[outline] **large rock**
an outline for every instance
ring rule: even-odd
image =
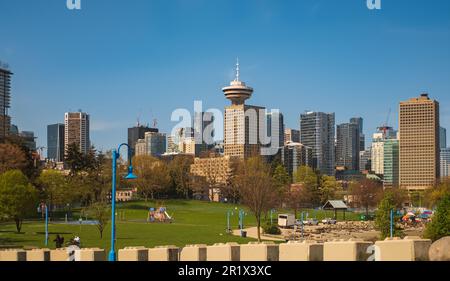
[[[450,261],[450,236],[449,236],[441,238],[432,244],[429,250],[429,257],[430,261]]]

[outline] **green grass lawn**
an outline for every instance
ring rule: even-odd
[[[158,207],[155,202],[133,202],[118,204],[118,214],[116,226],[117,247],[122,248],[128,246],[141,246],[152,247],[162,245],[170,245],[183,246],[187,244],[210,244],[222,242],[231,242],[246,243],[254,239],[233,236],[226,233],[227,222],[226,217],[227,211],[243,207],[229,204],[180,200],[167,200],[164,204],[167,208],[167,213],[174,218],[173,223],[146,223],[148,207]],[[19,247],[44,247],[45,228],[43,219],[35,221],[25,221],[22,228],[22,233],[16,233],[15,223],[0,223],[0,247],[12,246]],[[68,241],[75,236],[80,236],[83,247],[97,247],[109,249],[110,241],[110,224],[106,227],[101,240],[97,227],[93,225],[70,225],[50,222],[49,227],[49,248],[55,248],[53,240],[58,233]],[[333,216],[333,212],[304,210],[308,212],[310,217],[316,217],[320,219]],[[248,213],[244,221],[244,227],[255,226],[256,222],[252,214]],[[235,210],[230,222],[232,229],[238,229],[238,217]],[[355,219],[357,215],[348,213],[346,219]],[[274,214],[274,223],[276,223],[276,215]]]

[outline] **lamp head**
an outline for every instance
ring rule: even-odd
[[[138,178],[133,172],[133,167],[131,166],[128,167],[128,173],[126,177],[125,175],[125,179],[129,180],[133,180]]]

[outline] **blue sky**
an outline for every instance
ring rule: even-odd
[[[441,123],[450,130],[450,0],[382,0],[382,9],[378,11],[367,10],[366,0],[111,0],[82,0],[82,11],[66,10],[66,0],[0,0],[0,60],[8,62],[14,74],[11,115],[21,130],[36,131],[39,145],[46,146],[46,125],[63,121],[65,111],[81,109],[91,114],[91,140],[99,149],[107,150],[126,140],[126,128],[135,124],[139,115],[142,123],[149,123],[156,117],[161,131],[169,132],[175,124],[170,121],[170,115],[177,107],[192,110],[194,100],[202,100],[205,108],[222,108],[229,104],[220,90],[232,79],[236,56],[240,58],[242,79],[256,90],[248,103],[279,109],[285,114],[286,127],[299,128],[299,114],[307,110],[336,112],[337,123],[347,122],[350,117],[361,116],[365,119],[365,134],[370,136],[377,126],[383,124],[391,107],[390,124],[397,128],[398,102],[427,91],[441,103]]]

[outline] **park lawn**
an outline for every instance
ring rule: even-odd
[[[173,223],[150,223],[146,222],[149,207],[159,208],[160,204],[154,201],[117,203],[117,213],[116,234],[117,248],[122,248],[128,246],[141,246],[152,247],[166,245],[183,246],[189,244],[211,244],[223,242],[231,242],[246,243],[255,239],[237,237],[226,233],[227,221],[227,211],[232,210],[233,214],[230,218],[231,229],[238,229],[238,211],[242,206],[238,205],[188,200],[166,200],[163,204],[167,209],[168,214],[174,218]],[[57,222],[49,223],[49,248],[55,248],[53,240],[58,233],[68,241],[75,236],[79,236],[83,247],[96,247],[109,249],[110,241],[110,224],[107,225],[103,233],[103,238],[100,238],[99,231],[95,225],[75,225],[63,224],[64,219],[60,218]],[[25,221],[22,228],[22,233],[16,233],[15,223],[0,223],[0,247],[45,247],[44,241],[45,233],[43,220],[35,220],[33,221]],[[314,217],[320,220],[327,217],[333,217],[335,212],[329,211],[303,210],[297,212],[298,219],[302,211],[308,213],[309,217]],[[253,215],[248,210],[244,222],[244,227],[256,226],[256,221]],[[347,211],[346,220],[358,220],[358,215]],[[338,219],[342,219],[342,212],[338,212]],[[276,223],[276,211],[273,215],[274,223]],[[279,213],[292,212],[285,210],[279,210]],[[77,219],[79,215],[75,214],[73,219]]]
[[[170,245],[183,246],[187,244],[211,244],[223,242],[231,242],[246,243],[255,239],[236,237],[226,233],[226,217],[227,211],[235,207],[242,208],[242,206],[236,206],[229,204],[214,203],[197,201],[175,200],[167,200],[164,204],[168,212],[174,219],[173,223],[146,223],[148,207],[160,207],[154,202],[132,202],[118,204],[116,229],[117,247],[122,248],[128,246],[142,246],[151,247],[163,245]],[[74,236],[80,236],[83,247],[97,247],[109,249],[110,241],[110,224],[106,227],[101,240],[97,227],[93,225],[72,225],[57,223],[49,223],[49,248],[54,248],[55,244],[52,241],[58,233],[67,241]],[[6,223],[0,224],[0,246],[29,247],[44,247],[44,220],[38,221],[27,221],[23,223],[22,233],[17,234],[14,223]],[[255,225],[255,218],[249,212],[244,221],[246,227]],[[230,223],[232,228],[238,228],[238,222],[237,211],[231,216]]]

